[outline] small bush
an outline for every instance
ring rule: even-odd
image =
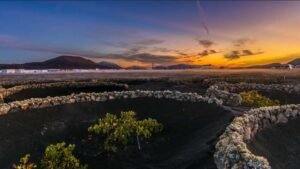
[[[13,164],[12,169],[36,169],[37,167],[37,165],[31,162],[30,161],[30,156],[31,155],[27,154],[25,156],[20,159],[20,164],[18,165],[14,165]]]
[[[41,168],[46,169],[87,169],[87,166],[83,166],[81,165],[79,160],[73,155],[73,152],[75,148],[75,144],[74,146],[73,144],[67,145],[63,142],[64,143],[59,143],[57,144],[48,146],[45,151],[43,159],[41,161]]]
[[[29,161],[30,157],[30,155],[28,154],[24,156],[26,157],[21,158],[20,163],[19,165],[14,165],[13,164],[12,169],[38,169],[36,168],[43,169],[87,169],[87,165],[83,166],[80,163],[80,162],[73,154],[75,147],[73,144],[67,145],[63,142],[64,143],[60,143],[53,145],[49,145],[46,149],[44,153],[43,160],[42,158],[41,163],[39,166]]]
[[[98,124],[93,125],[88,128],[88,131],[95,134],[100,135],[100,134],[105,136],[104,146],[104,150],[108,152],[116,152],[119,145],[123,146],[123,147],[127,145],[132,138],[136,138],[137,145],[139,150],[141,150],[140,139],[149,138],[151,137],[153,133],[161,132],[163,125],[157,122],[157,120],[151,118],[145,119],[140,121],[136,119],[136,113],[132,111],[127,112],[122,112],[119,118],[115,115],[107,113],[105,117],[99,120]]]
[[[266,106],[273,106],[280,105],[280,102],[277,100],[272,100],[269,98],[262,95],[257,92],[259,91],[244,91],[246,92],[241,92],[240,94],[242,98],[242,105],[247,106],[261,107]]]

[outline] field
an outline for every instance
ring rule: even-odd
[[[78,147],[78,156],[92,168],[109,168],[177,168],[201,168],[213,166],[213,161],[212,154],[214,141],[217,135],[221,133],[223,128],[231,121],[232,114],[212,105],[200,104],[185,102],[178,102],[170,100],[139,99],[127,100],[114,101],[103,103],[87,103],[66,105],[49,108],[27,111],[22,111],[13,113],[0,117],[1,130],[0,133],[1,138],[0,145],[1,149],[0,160],[1,168],[7,168],[22,155],[26,153],[31,153],[36,160],[41,154],[43,149],[49,144],[55,142],[66,141],[70,143],[75,143]],[[149,144],[143,145],[143,149],[140,153],[133,149],[123,152],[111,159],[104,156],[100,158],[96,158],[92,155],[97,153],[100,146],[95,143],[88,144],[88,134],[87,129],[89,125],[95,123],[96,119],[103,116],[107,112],[118,114],[122,111],[127,111],[132,110],[137,112],[140,119],[151,117],[156,119],[164,124],[165,130],[153,139]]]
[[[193,98],[187,99],[170,99],[158,97],[145,97],[129,99],[127,95],[121,99],[100,101],[88,101],[80,99],[66,103],[59,103],[51,102],[45,106],[40,104],[35,107],[30,100],[34,98],[40,98],[41,103],[55,97],[59,98],[77,96],[82,92],[89,93],[97,93],[117,91],[137,91],[141,90],[158,91],[169,91],[187,93],[196,93],[206,97],[207,89],[221,82],[231,84],[258,84],[269,86],[270,90],[262,88],[255,89],[261,94],[273,100],[279,100],[281,105],[290,104],[300,104],[300,90],[296,88],[300,81],[300,70],[224,70],[210,70],[126,71],[103,71],[102,73],[76,74],[4,75],[0,77],[2,87],[0,91],[4,93],[10,89],[20,86],[27,86],[27,88],[7,95],[3,99],[4,103],[0,104],[0,111],[7,106],[21,105],[11,109],[0,116],[0,146],[0,168],[7,169],[27,153],[31,154],[31,160],[36,164],[43,155],[44,150],[48,145],[64,141],[69,144],[76,144],[74,154],[84,164],[88,164],[89,169],[103,168],[110,169],[138,169],[142,168],[149,169],[213,169],[217,168],[214,157],[215,147],[219,137],[236,116],[240,116],[249,110],[258,107],[241,105],[221,105],[209,102],[209,97],[204,101],[194,101]],[[163,130],[146,141],[142,143],[142,149],[138,150],[135,144],[131,144],[125,149],[109,155],[104,152],[102,145],[104,137],[93,140],[88,132],[88,127],[95,123],[107,113],[118,115],[123,111],[134,110],[137,114],[137,119],[153,118],[163,124]],[[269,161],[272,168],[280,169],[290,166],[287,168],[297,168],[298,163],[293,162],[299,157],[300,149],[298,134],[300,129],[298,124],[299,118],[284,124],[274,125],[259,131],[248,144],[249,148],[254,154],[266,157]],[[29,88],[34,84],[42,84],[61,83],[64,82],[86,82],[87,86],[75,87],[61,87]],[[93,86],[95,81],[114,82],[110,85],[104,86]],[[287,86],[288,90],[276,90],[271,87],[275,84],[281,86]],[[115,84],[126,84],[126,88],[113,85]],[[227,92],[232,95],[240,93],[232,93],[229,89]],[[213,99],[225,99],[227,98],[217,97]],[[27,108],[31,106],[35,108]]]
[[[159,78],[182,79],[211,79],[235,81],[260,82],[270,83],[275,82],[298,82],[300,75],[300,69],[289,70],[267,69],[209,69],[205,70],[201,69],[202,70],[107,70],[100,73],[90,73],[86,74],[84,73],[56,74],[24,75],[0,75],[1,83],[21,82],[28,81],[48,81],[71,80],[100,79],[146,79]]]

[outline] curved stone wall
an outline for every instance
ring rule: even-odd
[[[23,90],[30,89],[39,88],[43,88],[62,87],[60,88],[69,87],[79,87],[77,88],[86,87],[107,86],[111,86],[122,87],[125,89],[128,89],[128,85],[127,84],[123,84],[108,82],[100,81],[82,82],[73,82],[69,81],[71,82],[62,82],[48,83],[32,84],[20,85],[9,88],[8,89],[0,88],[0,103],[3,102],[4,98],[5,98],[11,95],[19,92]]]
[[[231,93],[227,91],[223,90],[220,90],[218,86],[214,85],[213,85],[208,88],[210,89],[207,89],[206,94],[208,97],[215,98],[221,100],[223,100],[224,104],[227,105],[233,106],[237,106],[241,104],[242,100],[241,96],[239,94]]]
[[[12,112],[20,110],[35,109],[54,106],[65,104],[74,103],[84,102],[99,101],[104,101],[116,99],[127,98],[150,97],[159,98],[174,99],[180,101],[204,102],[215,103],[221,105],[223,101],[213,98],[206,97],[196,94],[198,93],[183,93],[176,91],[143,91],[137,90],[135,91],[120,91],[96,93],[83,93],[57,97],[38,98],[34,98],[26,100],[0,104],[0,115],[3,115]]]
[[[267,159],[266,158],[254,155],[247,147],[247,142],[251,140],[256,133],[260,130],[273,124],[284,123],[288,122],[288,120],[296,118],[300,115],[300,104],[295,105],[288,105],[268,107],[264,107],[256,109],[252,109],[243,115],[234,119],[232,123],[228,126],[223,134],[219,137],[219,141],[216,145],[216,151],[214,155],[216,165],[220,169],[270,169],[271,167]]]
[[[300,84],[295,85],[291,84],[292,85],[286,84],[265,84],[247,83],[233,83],[221,82],[214,85],[216,85],[221,90],[226,90],[230,92],[238,92],[248,90],[257,90],[272,91],[276,90],[277,91],[284,91],[290,93],[299,93],[300,95]]]

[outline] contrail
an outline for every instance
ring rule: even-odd
[[[200,14],[201,23],[203,27],[206,31],[207,34],[209,34],[209,30],[206,24],[205,19],[205,14],[203,8],[201,7],[200,0],[196,0],[196,2],[198,10],[199,16]],[[202,21],[201,16],[203,16],[203,20]]]

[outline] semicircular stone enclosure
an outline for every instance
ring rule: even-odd
[[[279,100],[281,104],[300,104],[300,84],[266,84],[246,83],[232,83],[220,82],[210,87],[212,88],[216,87],[220,90],[224,90],[228,91],[232,93],[239,93],[244,91],[248,91],[255,90],[262,94],[263,95],[268,97],[274,100]]]
[[[232,123],[228,126],[223,134],[219,137],[219,141],[216,145],[216,151],[214,155],[215,161],[219,169],[240,169],[238,168],[247,169],[268,169],[273,168],[280,169],[289,168],[293,169],[299,168],[299,164],[298,159],[300,151],[299,149],[300,145],[299,140],[299,124],[300,108],[299,104],[295,105],[288,105],[269,107],[264,107],[251,110],[243,115],[234,119]]]
[[[116,91],[120,91],[129,89],[127,84],[116,83],[103,81],[85,81],[81,82],[69,81],[67,82],[57,82],[45,83],[27,84],[12,86],[6,89],[4,88],[0,89],[0,101],[7,103],[13,101],[18,101],[33,98],[43,98],[48,97],[69,95],[70,94],[75,93],[75,94],[83,92],[93,92]]]
[[[195,93],[184,93],[173,91],[122,91],[118,92],[90,93],[84,93],[73,95],[35,99],[6,103],[0,105],[0,138],[0,168],[6,169],[13,163],[18,162],[19,158],[26,153],[31,153],[33,161],[39,159],[47,145],[63,141],[76,144],[76,149],[75,153],[82,162],[89,165],[89,169],[104,168],[118,169],[121,168],[129,169],[148,168],[162,168],[166,169],[171,168],[215,168],[213,156],[215,142],[218,136],[230,122],[233,117],[232,113],[221,108],[219,100],[202,96]],[[102,155],[96,155],[98,152],[99,144],[89,140],[88,126],[97,122],[97,119],[104,116],[107,112],[115,114],[130,110],[136,111],[138,120],[150,117],[156,119],[164,125],[164,130],[146,142],[142,143],[142,150],[138,151],[129,147],[126,151],[122,151],[112,158]]]

